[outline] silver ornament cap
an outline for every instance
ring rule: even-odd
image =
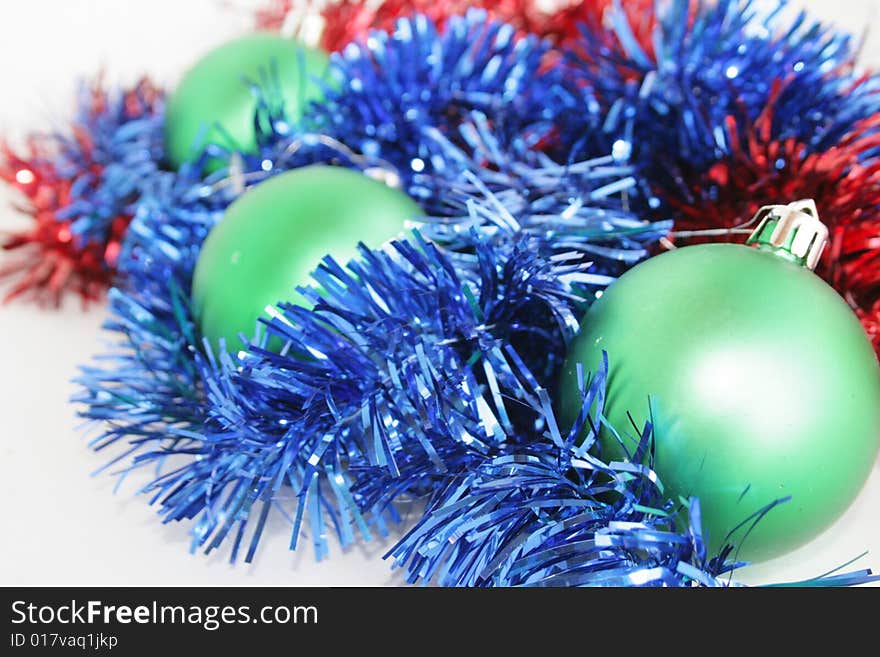
[[[815,269],[828,242],[829,231],[819,218],[815,202],[811,198],[783,205],[770,205],[762,207],[756,214],[753,220],[758,225],[745,244],[773,251],[776,254],[799,263],[811,270]]]

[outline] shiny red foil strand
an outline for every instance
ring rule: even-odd
[[[4,161],[0,167],[0,177],[28,198],[27,204],[16,207],[33,218],[33,225],[25,230],[4,236],[2,249],[17,252],[0,267],[0,278],[16,278],[3,299],[7,302],[19,296],[30,296],[44,305],[59,305],[64,292],[73,291],[86,302],[100,299],[112,280],[114,264],[119,252],[121,239],[131,217],[120,217],[114,220],[110,238],[106,244],[92,242],[82,245],[75,244],[70,226],[71,221],[57,219],[57,213],[69,204],[71,181],[61,178],[54,166],[41,152],[42,148],[32,142],[29,155],[22,157],[13,152],[7,145],[3,145],[0,155]]]
[[[40,304],[58,306],[65,292],[72,292],[80,296],[84,304],[101,299],[112,282],[123,236],[131,220],[129,215],[120,215],[112,221],[106,242],[91,241],[84,244],[77,243],[71,231],[71,220],[58,218],[58,213],[70,204],[73,179],[61,175],[53,162],[59,146],[51,137],[43,135],[30,137],[26,154],[17,153],[6,143],[0,144],[0,178],[21,194],[27,201],[14,207],[33,218],[33,225],[24,230],[0,235],[0,248],[15,254],[0,266],[0,279],[14,280],[3,299],[6,303],[18,297],[31,297]],[[159,98],[160,92],[149,80],[143,79],[123,99],[127,117],[134,119],[150,111]],[[72,138],[82,159],[82,171],[99,177],[104,167],[93,158],[94,145],[87,126],[85,121],[71,127]],[[106,110],[107,96],[99,78],[92,87],[90,113],[94,116]]]
[[[588,0],[567,3],[555,12],[547,12],[539,8],[536,0],[390,0],[378,3],[368,3],[361,0],[341,0],[328,4],[321,13],[325,21],[321,44],[328,52],[339,51],[352,41],[364,39],[371,30],[393,31],[395,21],[421,12],[441,25],[449,16],[464,14],[469,7],[485,9],[492,18],[512,24],[523,33],[535,34],[550,39],[558,45],[572,44],[581,38],[579,24],[585,24],[595,28],[602,25],[605,12],[614,5],[614,0]],[[651,52],[651,34],[654,26],[653,15],[653,0],[625,0],[622,4],[637,38],[647,51]],[[303,2],[295,0],[275,0],[256,12],[256,24],[259,29],[279,31],[292,11],[304,11]]]
[[[777,82],[771,101],[742,140],[737,133],[737,124],[733,117],[728,118],[728,131],[733,147],[730,156],[716,163],[707,171],[686,173],[689,193],[687,198],[670,196],[669,201],[677,211],[675,232],[732,229],[747,222],[761,206],[811,198],[815,200],[822,220],[830,229],[830,242],[816,271],[841,294],[858,314],[880,356],[880,157],[861,157],[880,148],[880,113],[861,121],[834,147],[823,153],[808,153],[805,145],[793,139],[778,141],[770,138],[775,100],[783,86]],[[745,241],[747,232],[731,232],[724,236],[676,238],[681,242],[713,240]]]

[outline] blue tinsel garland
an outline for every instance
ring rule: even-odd
[[[426,514],[390,553],[411,579],[454,585],[717,585],[737,565],[731,546],[716,555],[706,554],[696,500],[667,500],[650,466],[650,426],[630,463],[603,463],[594,450],[595,423],[600,425],[606,368],[583,382],[584,411],[574,427],[558,427],[546,387],[553,381],[584,307],[596,292],[645,256],[670,224],[643,222],[633,208],[656,208],[648,159],[657,153],[709,163],[725,148],[718,126],[741,106],[747,118],[765,99],[769,72],[803,72],[803,82],[818,86],[802,124],[778,128],[820,135],[831,144],[838,128],[865,112],[860,101],[836,113],[834,128],[823,132],[819,113],[853,78],[823,69],[847,40],[808,29],[769,39],[766,23],[731,1],[701,7],[689,28],[683,0],[661,15],[656,67],[617,21],[622,50],[590,50],[595,43],[584,33],[589,60],[542,69],[549,47],[532,38],[515,40],[512,28],[488,21],[480,11],[453,20],[442,35],[426,18],[402,19],[393,35],[378,34],[333,59],[337,89],[307,113],[302,125],[291,125],[266,102],[256,120],[261,129],[258,155],[233,154],[230,168],[205,178],[199,163],[178,173],[158,172],[145,181],[121,258],[121,285],[112,292],[110,329],[125,336],[117,351],[82,372],[82,416],[107,423],[95,446],[124,445],[119,472],[150,466],[158,473],[144,489],[166,520],[193,520],[193,547],[211,551],[231,539],[231,558],[252,559],[280,488],[290,486],[298,496],[291,545],[308,525],[319,558],[327,553],[327,522],[345,545],[383,529],[401,495],[429,498]],[[345,268],[327,258],[315,275],[316,288],[300,288],[315,308],[280,304],[245,350],[217,355],[201,344],[187,300],[201,241],[238,194],[270,174],[315,162],[331,162],[398,179],[430,215],[415,236],[362,255]],[[784,99],[786,112],[805,111],[793,93]],[[271,336],[287,345],[279,354],[262,348]],[[864,572],[822,582],[864,582]]]
[[[69,203],[58,214],[59,219],[70,220],[74,239],[80,242],[106,242],[113,221],[121,215],[132,213],[136,206],[141,182],[154,176],[162,159],[163,105],[161,99],[151,99],[159,93],[144,81],[127,94],[120,91],[105,92],[90,85],[83,85],[80,91],[79,107],[74,122],[76,129],[74,135],[55,135],[57,151],[53,159],[59,175],[72,181]]]
[[[807,152],[824,152],[834,147],[860,120],[880,112],[880,77],[859,72],[855,67],[856,51],[852,37],[813,20],[805,11],[789,17],[787,0],[764,3],[748,0],[707,1],[675,0],[655,5],[657,24],[650,54],[639,44],[617,0],[610,15],[613,26],[606,39],[597,39],[584,28],[584,39],[567,58],[573,74],[592,90],[605,116],[602,127],[618,152],[626,153],[655,190],[662,187],[668,196],[688,198],[690,192],[684,186],[688,172],[701,171],[745,144],[751,125],[772,101],[774,110],[770,139],[781,141],[792,138],[807,146]],[[782,85],[778,97],[774,98],[774,85]]]
[[[440,136],[468,150],[469,146],[459,127],[477,112],[491,125],[499,148],[507,154],[525,155],[541,142],[550,139],[564,140],[581,138],[567,131],[563,136],[556,133],[577,115],[580,133],[589,114],[597,125],[599,107],[588,88],[575,83],[560,67],[546,67],[550,45],[530,35],[519,39],[513,26],[489,20],[484,10],[469,10],[465,16],[451,16],[442,32],[424,15],[400,20],[392,34],[374,31],[365,44],[353,43],[334,56],[331,71],[335,84],[327,90],[326,101],[315,105],[310,115],[316,129],[330,135],[365,155],[380,157],[395,166],[410,194],[424,204],[431,214],[443,213],[444,201],[432,187],[433,178],[459,179],[459,169],[431,144]],[[588,159],[601,153],[593,152],[579,159]]]

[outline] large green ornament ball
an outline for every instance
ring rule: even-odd
[[[328,253],[342,265],[357,254],[358,241],[374,248],[400,234],[406,221],[420,215],[423,211],[406,194],[355,171],[330,166],[310,166],[280,174],[250,189],[231,205],[204,242],[195,269],[192,288],[193,311],[203,334],[215,348],[219,338],[226,338],[227,349],[234,350],[240,346],[239,333],[252,338],[258,317],[263,316],[265,307],[283,301],[298,303],[304,301],[294,288],[311,283],[310,274]]]
[[[830,525],[854,500],[870,472],[880,446],[880,368],[868,340],[852,311],[835,291],[805,267],[770,251],[726,243],[685,247],[648,260],[622,276],[592,305],[570,350],[561,382],[560,407],[563,418],[572,422],[580,408],[575,365],[581,361],[585,372],[597,370],[604,349],[610,361],[605,414],[631,453],[639,440],[626,413],[641,427],[650,417],[655,427],[655,469],[671,499],[693,495],[700,497],[703,524],[713,550],[724,544],[727,534],[763,506],[790,495],[791,500],[772,509],[743,542],[739,557],[756,561],[778,556],[806,542]],[[604,461],[624,459],[620,443],[603,428],[599,437]],[[743,540],[745,529],[733,535]]]
[[[170,162],[176,167],[199,156],[207,145],[214,144],[239,152],[252,152],[256,150],[255,113],[258,101],[251,88],[251,83],[267,80],[269,88],[278,89],[288,120],[298,120],[307,102],[322,98],[322,87],[314,80],[326,77],[329,63],[328,56],[319,50],[306,47],[293,40],[270,34],[258,33],[228,42],[206,54],[187,72],[167,101],[165,131],[166,150]],[[213,169],[223,163],[213,162]]]

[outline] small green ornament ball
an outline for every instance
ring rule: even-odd
[[[575,366],[581,361],[585,373],[597,370],[604,349],[609,357],[609,376],[605,414],[631,453],[639,440],[626,412],[642,427],[649,418],[649,396],[655,433],[655,468],[669,497],[698,495],[711,550],[721,547],[727,534],[752,514],[778,498],[793,498],[769,512],[742,544],[738,557],[757,561],[778,556],[812,539],[841,515],[857,495],[870,472],[880,447],[880,369],[872,348],[853,312],[836,292],[808,269],[771,251],[728,243],[685,247],[648,260],[622,276],[590,307],[564,367],[559,401],[562,417],[571,423],[580,409]],[[620,443],[603,428],[599,437],[604,461],[624,459]],[[742,529],[733,538],[743,539]]]
[[[314,80],[326,78],[330,59],[322,51],[306,47],[293,40],[274,35],[258,33],[228,42],[207,53],[191,67],[167,101],[165,131],[166,151],[171,164],[176,167],[197,158],[208,144],[215,144],[240,152],[254,152],[256,148],[255,114],[257,99],[250,84],[270,79],[269,88],[278,88],[288,120],[298,120],[308,102],[322,98],[322,87]],[[211,168],[217,169],[223,162],[211,162]]]
[[[343,265],[357,254],[358,241],[375,248],[399,234],[407,220],[420,216],[423,212],[406,194],[355,171],[330,166],[309,166],[278,175],[253,187],[233,203],[205,240],[196,265],[192,287],[193,309],[203,335],[216,349],[218,338],[225,338],[228,350],[234,351],[241,346],[238,334],[253,337],[258,317],[263,316],[265,307],[283,301],[298,303],[304,301],[294,288],[311,283],[310,275],[327,253]]]

